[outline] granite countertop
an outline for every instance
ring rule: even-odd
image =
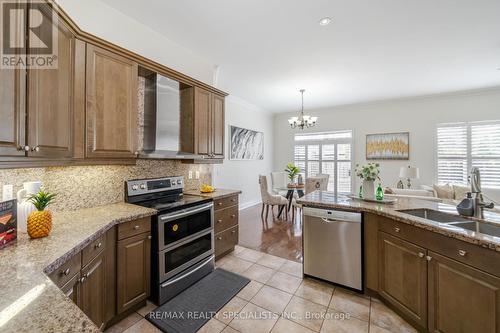
[[[333,192],[315,191],[297,200],[297,202],[306,206],[333,209],[339,209],[348,211],[367,212],[376,214],[438,233],[500,252],[500,237],[496,237],[452,226],[400,212],[397,210],[423,208],[431,209],[446,213],[457,215],[456,206],[412,198],[400,198],[393,204],[384,204],[353,199],[341,195],[335,196]],[[500,214],[492,212],[485,211],[485,220],[478,220],[483,223],[490,223],[500,227]]]
[[[54,212],[53,217],[53,228],[51,234],[45,238],[32,240],[24,233],[19,233],[17,242],[8,246],[0,251],[0,332],[100,332],[87,316],[45,275],[50,273],[56,269],[72,256],[112,227],[117,224],[156,214],[156,210],[123,203],[119,203],[100,207],[64,212]]]
[[[241,194],[241,190],[221,189],[216,189],[214,192],[210,193],[201,193],[199,190],[195,189],[194,190],[190,190],[184,191],[184,194],[200,196],[213,199],[218,199],[230,196],[237,194]]]

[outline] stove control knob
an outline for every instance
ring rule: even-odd
[[[177,180],[177,184],[180,185],[182,184],[182,180],[178,179],[180,180]]]
[[[146,189],[146,183],[145,185],[144,183],[140,185],[141,190],[142,189]]]
[[[134,191],[138,190],[139,186],[138,188],[138,185],[132,185],[132,190]]]

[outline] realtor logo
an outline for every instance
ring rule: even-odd
[[[1,23],[0,44],[1,48],[0,53],[0,68],[9,69],[29,68],[36,69],[53,69],[57,68],[58,34],[57,24],[58,16],[53,10],[45,1],[37,0],[27,0],[23,1],[15,0],[0,0],[0,11]]]

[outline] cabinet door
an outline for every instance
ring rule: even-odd
[[[0,156],[25,156],[25,97],[25,71],[21,69],[0,68]],[[13,23],[11,27],[16,34],[16,38],[20,40],[24,39],[23,30],[24,17],[18,17],[17,24]]]
[[[211,95],[208,91],[195,87],[195,126],[194,124],[195,133],[194,139],[195,145],[195,153],[201,155],[205,155],[207,156],[211,154],[211,123],[210,125],[211,117]]]
[[[47,31],[41,31],[40,34],[52,34],[52,28],[57,29],[58,42],[57,69],[28,69],[28,144],[31,149],[28,154],[29,156],[44,157],[73,157],[73,118],[74,114],[73,101],[74,68],[75,50],[75,39],[72,33],[61,21],[57,26],[48,26]],[[43,6],[42,15],[51,15],[49,6]],[[36,45],[36,41],[30,40],[30,45]],[[30,37],[36,36],[30,33]]]
[[[106,273],[106,260],[105,251],[103,251],[85,267],[81,270],[81,307],[84,312],[98,327],[103,328],[105,321],[105,307]]]
[[[469,332],[500,333],[500,278],[494,276],[440,255],[430,252],[429,271],[429,332],[453,332]]]
[[[73,278],[66,283],[61,289],[65,295],[73,301],[77,306],[81,307],[80,300],[81,299],[80,294],[80,274],[76,274]]]
[[[134,158],[135,154],[137,122],[137,91],[138,67],[136,63],[128,59],[88,43],[87,48],[87,74],[86,78],[87,100],[86,112],[87,120],[87,147],[86,156],[92,158]]]
[[[214,158],[224,159],[224,134],[225,128],[224,111],[224,97],[218,95],[212,94],[212,119],[211,123],[212,135],[211,137],[212,141],[212,153],[214,154]]]
[[[143,233],[120,241],[118,242],[117,251],[117,313],[120,313],[145,300],[149,296],[150,280],[150,256],[151,246],[149,233]]]
[[[380,231],[378,235],[379,241],[379,292],[381,296],[422,327],[426,327],[427,323],[427,262],[425,257],[426,251],[425,249]]]

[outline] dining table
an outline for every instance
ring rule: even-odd
[[[290,209],[292,204],[293,196],[294,198],[294,193],[297,192],[298,197],[300,197],[304,196],[304,193],[305,185],[301,184],[303,185],[296,185],[292,187],[287,186],[283,187],[278,187],[277,190],[280,191],[287,191],[286,196],[285,196],[288,201],[287,210],[288,212]],[[280,218],[284,209],[284,206],[280,206],[278,213],[278,218]]]

